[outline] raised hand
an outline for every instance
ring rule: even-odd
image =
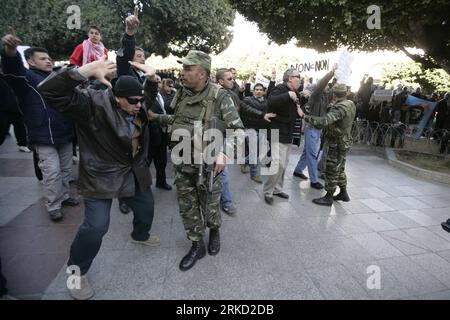
[[[134,14],[127,17],[126,20],[126,33],[130,36],[131,36],[135,35],[137,31],[140,24],[139,15],[139,10],[138,6],[135,6],[134,10]]]
[[[112,89],[111,83],[106,79],[112,79],[117,69],[116,64],[110,61],[108,61],[106,57],[99,60],[85,65],[79,68],[78,71],[80,74],[87,78],[93,77],[103,84],[107,86],[108,88]]]
[[[143,64],[137,62],[129,61],[129,64],[135,68],[145,73],[145,77],[146,77],[152,80],[156,80],[156,73],[155,69],[150,66]]]
[[[17,37],[17,36],[14,30],[10,26],[10,31],[11,33],[4,36],[1,40],[3,45],[4,45],[6,53],[9,56],[15,56],[17,51],[17,46],[23,42]]]
[[[335,63],[332,68],[332,71],[335,72],[336,72],[337,68],[338,70],[338,65],[339,64]]]

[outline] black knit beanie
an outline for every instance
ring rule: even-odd
[[[114,85],[114,87],[113,91],[115,96],[118,97],[124,97],[143,96],[143,87],[141,83],[134,77],[132,76],[122,76],[117,79],[117,80]]]

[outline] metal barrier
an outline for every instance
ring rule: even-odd
[[[407,148],[407,142],[412,141],[431,145],[437,149],[439,153],[448,154],[450,151],[450,131],[441,129],[437,130],[429,128],[425,129],[422,134],[420,139],[408,138],[408,127],[403,124],[396,124],[372,122],[364,120],[358,120],[353,123],[352,132],[353,144],[366,145],[374,147]]]

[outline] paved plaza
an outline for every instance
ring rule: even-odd
[[[238,211],[236,217],[223,216],[223,225],[221,229],[222,247],[218,256],[206,256],[189,271],[183,273],[177,268],[180,260],[190,248],[179,216],[175,190],[168,192],[154,188],[155,216],[152,233],[161,237],[161,248],[145,248],[129,243],[133,215],[122,215],[115,200],[113,205],[110,229],[88,275],[96,291],[95,299],[379,299],[450,299],[450,234],[441,229],[440,223],[450,217],[450,186],[414,178],[390,166],[382,156],[365,149],[355,148],[347,160],[350,202],[336,204],[330,208],[313,205],[311,200],[324,194],[309,187],[309,181],[302,181],[291,176],[302,149],[293,146],[289,167],[286,174],[285,191],[291,195],[290,201],[277,198],[273,207],[265,204],[261,187],[241,173],[238,166],[231,166],[231,189]],[[66,290],[65,264],[71,242],[83,217],[83,207],[65,209],[65,220],[58,224],[51,223],[44,208],[42,187],[34,176],[31,154],[19,153],[11,136],[0,148],[0,254],[10,289],[10,294],[20,299],[71,299]],[[367,282],[371,265],[380,269],[381,289],[368,289]],[[173,175],[171,167],[168,171],[169,182],[173,184]]]

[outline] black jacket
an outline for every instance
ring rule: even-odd
[[[77,124],[77,131],[80,149],[79,187],[83,196],[99,199],[106,199],[128,197],[134,196],[136,183],[141,191],[147,190],[151,184],[151,178],[148,163],[148,144],[149,136],[147,111],[143,108],[138,116],[142,129],[137,145],[133,147],[128,122],[123,112],[118,106],[114,97],[110,90],[81,89],[80,85],[83,81],[71,66],[53,74],[39,85],[38,90],[50,103],[52,107],[75,120]],[[144,91],[147,105],[152,104],[157,93],[157,84],[147,80],[144,87]]]
[[[332,98],[332,92],[324,93],[324,90],[328,84],[328,83],[332,78],[335,72],[331,71],[324,76],[317,84],[308,101],[306,105],[307,110],[309,115],[314,116],[320,117],[325,116],[329,104]]]
[[[117,52],[116,60],[117,66],[117,77],[125,75],[135,76],[134,77],[143,84],[146,78],[141,76],[130,66],[129,61],[133,61],[135,53],[136,42],[134,36],[129,36],[128,34],[124,33],[121,40],[121,47]]]
[[[164,107],[167,114],[174,114],[174,110],[170,107],[174,97],[175,97],[176,92],[174,91],[170,92],[172,93],[168,95],[164,90],[161,90],[160,93],[164,100]]]
[[[231,90],[228,90],[229,93],[231,97],[232,98],[242,120],[244,118],[250,117],[258,119],[263,119],[265,114],[265,112],[255,109],[243,102],[235,92]]]
[[[3,78],[3,74],[0,73],[0,111],[3,112],[14,113],[18,113],[20,112],[18,106],[16,97],[12,90]]]
[[[153,146],[159,146],[163,144],[167,144],[167,126],[165,125],[159,124],[155,122],[151,122],[149,123],[150,129],[150,145]],[[157,99],[157,95],[154,102],[150,107],[150,108],[154,113],[159,114],[164,114],[165,108],[164,103],[162,106],[159,102],[159,99]]]
[[[36,88],[41,82],[49,76],[49,74],[33,68],[27,69],[24,66],[19,51],[15,57],[8,57],[3,49],[1,54],[2,60],[2,67],[4,74],[4,79],[13,91],[18,99],[20,110],[24,116],[24,120],[27,130],[28,142],[32,144],[54,145],[71,143],[73,139],[73,123],[71,119],[52,108],[50,108],[47,100],[43,98]]]
[[[436,129],[441,129],[450,130],[450,103],[445,99],[441,99],[438,103],[436,107],[437,113],[435,128]]]
[[[245,117],[241,117],[246,128],[259,129],[264,129],[268,128],[268,122],[267,122],[259,117],[249,116]],[[246,97],[243,102],[254,109],[259,111],[265,114],[267,111],[267,101],[265,98],[262,102],[257,99],[256,97],[252,96],[250,97]]]
[[[279,130],[280,143],[291,144],[293,139],[293,132],[295,121],[298,117],[297,111],[297,107],[294,101],[290,98],[289,91],[293,91],[284,83],[275,87],[271,92],[268,98],[268,113],[275,113],[278,115],[276,117],[271,119],[270,128]]]

